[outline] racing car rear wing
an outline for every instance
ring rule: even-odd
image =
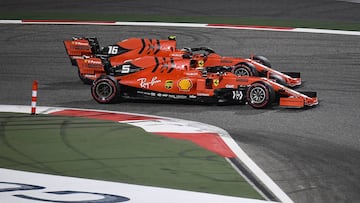
[[[99,45],[97,38],[93,37],[89,37],[81,38],[73,37],[72,40],[65,40],[64,43],[67,53],[70,59],[72,65],[76,66],[76,59],[80,59],[84,56],[92,57],[100,48]]]

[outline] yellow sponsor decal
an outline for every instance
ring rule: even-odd
[[[185,79],[180,79],[177,84],[180,91],[189,91],[193,85],[191,80],[187,78],[183,78]]]
[[[198,62],[198,66],[201,67],[205,66],[204,65],[204,61],[203,60],[199,60]]]
[[[173,86],[173,80],[166,80],[165,83],[165,88],[167,89],[171,89]]]

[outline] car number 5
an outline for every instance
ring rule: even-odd
[[[123,64],[121,71],[121,73],[125,74],[130,72],[130,65],[128,64],[124,65]]]

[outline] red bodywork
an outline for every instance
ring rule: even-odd
[[[300,75],[293,77],[285,73],[280,72],[262,64],[255,59],[232,57],[224,57],[213,52],[205,54],[193,53],[188,50],[176,48],[176,40],[172,39],[164,40],[153,39],[133,38],[127,39],[110,46],[100,49],[96,38],[75,38],[71,40],[65,40],[64,43],[68,54],[73,64],[78,66],[80,78],[85,82],[90,83],[103,74],[105,74],[104,67],[104,62],[101,57],[105,56],[112,67],[122,64],[128,60],[132,60],[139,57],[146,56],[171,57],[176,58],[190,58],[196,62],[195,64],[200,67],[223,66],[228,66],[233,67],[233,73],[239,64],[251,64],[259,75],[252,75],[273,79],[274,77],[283,82],[280,83],[290,87],[302,85]]]
[[[176,41],[171,39],[167,40],[150,39],[142,38],[130,38],[109,46],[102,48],[101,49],[96,38],[74,38],[71,40],[65,40],[64,43],[67,53],[73,65],[78,66],[79,74],[80,78],[85,82],[94,80],[104,74],[105,74],[103,62],[101,58],[105,57],[111,65],[118,65],[123,63],[128,60],[143,56],[168,56],[176,50]]]
[[[232,101],[244,101],[256,108],[264,108],[270,104],[277,103],[281,106],[285,107],[300,108],[317,105],[318,101],[316,94],[308,95],[291,89],[266,78],[247,76],[238,76],[228,71],[223,71],[228,67],[216,67],[216,69],[206,68],[201,69],[193,67],[190,59],[144,56],[118,66],[114,68],[109,76],[104,76],[95,81],[92,87],[92,94],[95,100],[101,103],[110,103],[114,95],[121,97],[129,96],[134,97],[145,96],[164,99],[173,98],[195,99],[200,100],[214,99],[220,102],[224,100]],[[111,89],[117,92],[109,95],[107,90],[105,95],[101,93],[108,82]],[[267,103],[256,104],[257,97],[264,97],[263,100]],[[262,93],[261,87],[265,90]]]
[[[262,73],[262,76],[267,78],[271,78],[272,75],[276,75],[282,78],[283,79],[285,84],[290,87],[293,87],[301,85],[301,78],[294,78],[284,73],[275,70],[271,68],[266,66],[255,60],[250,58],[228,57],[221,56],[215,53],[211,53],[205,56],[201,54],[194,55],[192,58],[200,62],[204,67],[217,66],[228,66],[235,67],[239,64],[242,63],[249,63],[253,65],[258,73]]]

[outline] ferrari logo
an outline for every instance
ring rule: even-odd
[[[198,62],[198,66],[201,67],[205,66],[204,65],[204,61],[203,60],[199,60]]]
[[[213,82],[214,86],[218,86],[219,85],[219,81],[220,80],[217,79],[213,80]]]

